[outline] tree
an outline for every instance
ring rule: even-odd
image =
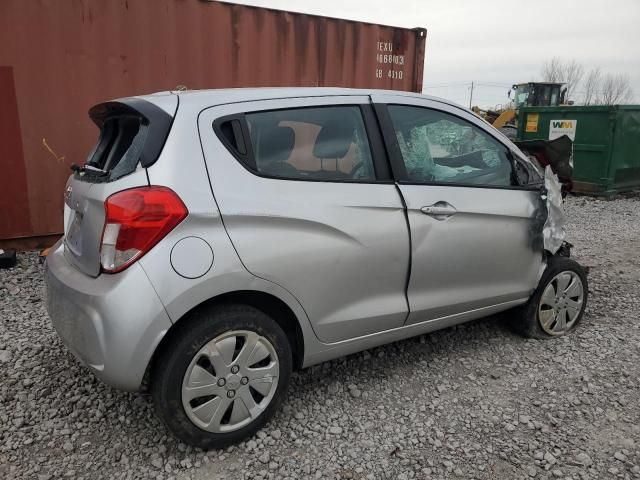
[[[584,105],[593,105],[599,103],[599,95],[601,90],[602,76],[601,70],[598,68],[592,68],[588,73],[583,83],[584,97],[583,101]]]
[[[603,77],[601,88],[601,92],[600,103],[604,105],[611,105],[630,102],[632,95],[632,91],[628,75],[624,74],[608,74]]]
[[[572,95],[577,89],[581,81],[584,74],[584,67],[580,64],[574,60],[571,61],[565,64],[563,70],[563,77],[562,81],[566,83],[567,89],[566,96],[566,100],[572,99]]]
[[[564,70],[562,62],[559,57],[554,57],[550,60],[546,61],[543,65],[541,70],[542,78],[544,82],[564,82]]]
[[[574,60],[565,61],[558,57],[554,57],[542,64],[541,73],[544,82],[565,83],[567,88],[566,101],[573,100],[577,92],[583,95],[582,104],[587,105],[610,105],[630,102],[633,97],[630,80],[627,74],[603,74],[600,68],[592,68],[585,77],[583,65]],[[582,83],[582,93],[578,88]]]
[[[543,81],[548,82],[561,83],[565,83],[567,89],[566,98],[567,102],[571,97],[572,93],[576,91],[584,74],[584,68],[582,64],[578,63],[575,59],[570,61],[564,61],[558,57],[553,57],[552,59],[545,62],[542,67],[541,72]]]

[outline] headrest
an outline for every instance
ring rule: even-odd
[[[347,153],[354,139],[355,127],[353,123],[349,121],[340,120],[327,123],[321,129],[317,137],[312,154],[317,158],[324,159],[336,159],[343,158]]]
[[[284,162],[289,159],[293,149],[295,141],[295,133],[293,129],[289,127],[273,126],[261,128],[258,146],[258,158],[261,164],[266,164]]]

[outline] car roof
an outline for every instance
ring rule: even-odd
[[[195,107],[200,106],[205,107],[233,103],[275,99],[309,97],[338,96],[364,96],[376,94],[429,99],[460,108],[461,106],[451,101],[440,98],[412,92],[392,90],[366,89],[361,89],[330,87],[264,87],[260,88],[241,88],[171,91],[159,92],[148,95],[142,95],[137,98],[146,99],[153,102],[154,98],[170,95],[175,95],[179,96],[181,104],[188,103]]]
[[[426,99],[445,104],[467,112],[490,125],[486,121],[464,106],[442,98],[412,92],[393,90],[371,89],[359,89],[335,87],[262,87],[258,88],[239,88],[166,91],[135,97],[147,100],[161,106],[168,97],[176,96],[180,98],[181,108],[188,104],[190,109],[196,112],[209,107],[233,103],[276,99],[333,96],[351,96],[388,95],[401,97]],[[520,157],[530,163],[530,161],[506,136],[502,135],[502,141],[511,144],[511,148],[518,152]]]

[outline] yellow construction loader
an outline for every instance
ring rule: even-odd
[[[483,110],[473,106],[472,110],[481,116],[495,127],[500,130],[510,139],[515,139],[517,132],[517,113],[519,108],[523,106],[557,106],[565,103],[565,98],[567,89],[565,84],[561,83],[545,82],[530,82],[526,83],[514,84],[512,88],[508,93],[508,97],[513,104],[513,107],[500,110]]]

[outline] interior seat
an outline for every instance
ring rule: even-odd
[[[299,172],[294,166],[287,162],[290,157],[294,147],[295,141],[295,133],[293,129],[289,127],[277,126],[269,126],[261,129],[257,146],[256,158],[258,172],[266,174],[281,177],[295,177],[299,176]]]
[[[325,177],[328,179],[352,179],[350,175],[343,172],[338,169],[338,162],[345,157],[354,142],[355,132],[355,125],[351,122],[347,120],[333,121],[323,125],[316,139],[313,150],[313,155],[321,161],[321,171],[314,173],[314,177]],[[325,160],[335,160],[335,170],[324,170],[324,164]]]

